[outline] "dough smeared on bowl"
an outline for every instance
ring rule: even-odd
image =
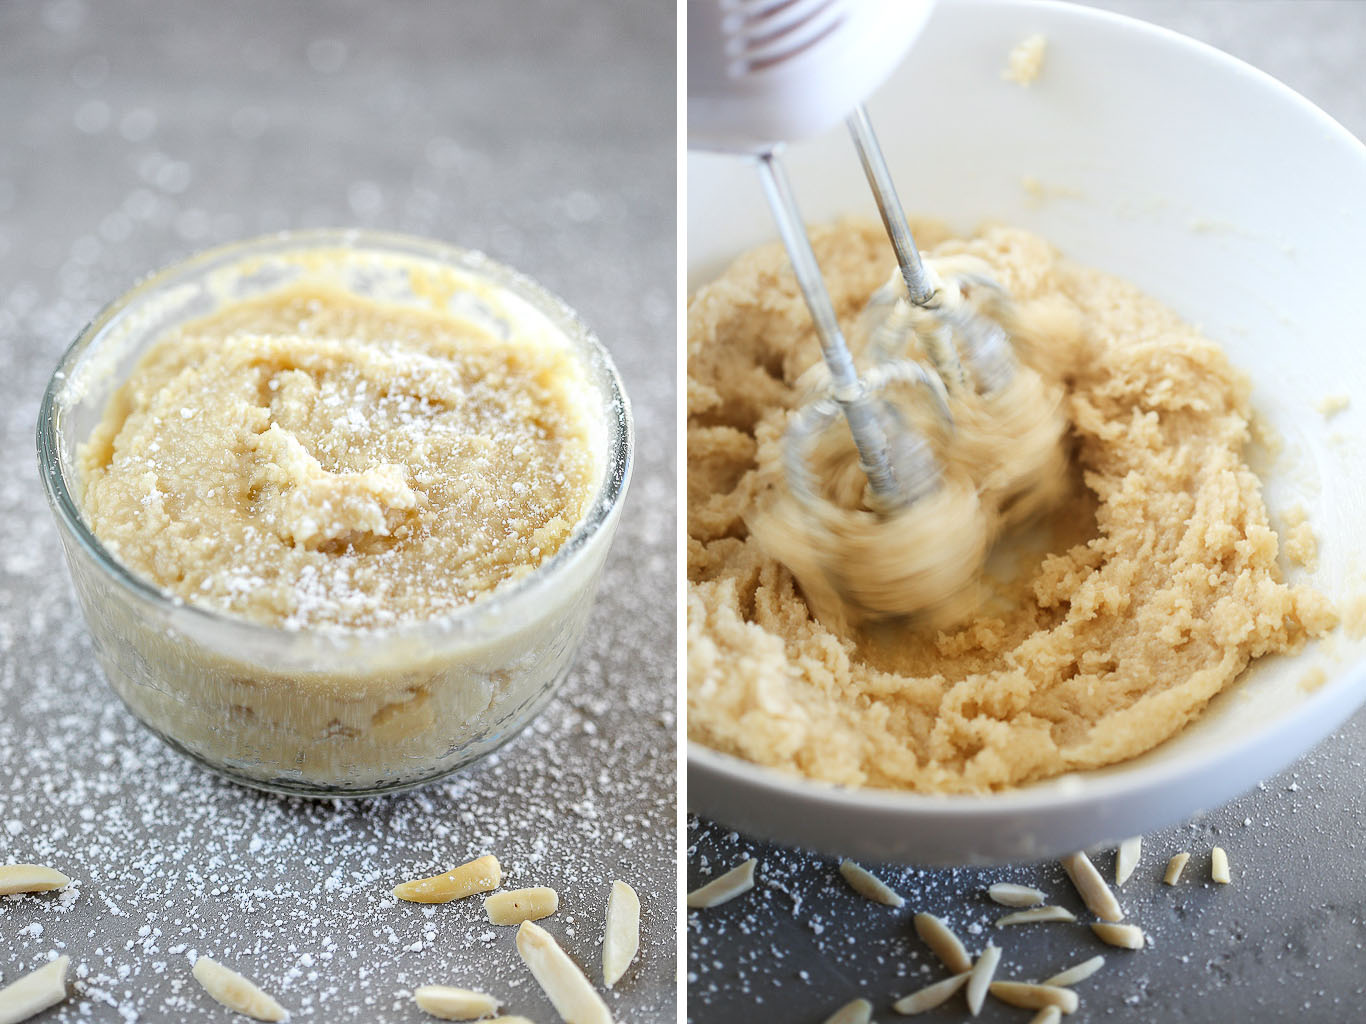
[[[885,623],[822,623],[786,567],[768,555],[746,524],[782,479],[773,462],[788,415],[806,396],[796,383],[820,352],[781,247],[772,245],[748,254],[695,296],[689,308],[688,455],[688,723],[693,740],[760,763],[835,783],[936,792],[980,792],[1118,762],[1147,751],[1182,729],[1257,656],[1295,650],[1336,622],[1330,603],[1307,588],[1286,586],[1276,566],[1278,542],[1242,448],[1249,439],[1248,384],[1216,346],[1155,301],[1119,279],[1069,263],[1044,241],[1022,231],[996,227],[965,243],[928,224],[915,227],[935,256],[968,253],[986,261],[1026,315],[1056,323],[1057,333],[1020,353],[1043,377],[1060,383],[1074,447],[1071,490],[1056,512],[988,565],[986,601],[968,624],[942,630],[908,619]],[[892,260],[880,225],[845,223],[813,232],[813,241],[840,317],[850,329]]]
[[[225,307],[168,333],[153,346],[114,396],[104,419],[81,452],[85,512],[94,533],[127,568],[186,601],[275,626],[379,627],[445,616],[536,569],[562,546],[588,509],[597,469],[581,395],[589,390],[573,351],[540,338],[501,336],[457,316],[373,300],[322,284],[298,284]]]
[[[1002,80],[1010,81],[1022,86],[1029,86],[1039,77],[1044,67],[1047,39],[1044,35],[1037,33],[1025,38],[1009,51],[1006,65],[1000,72]]]

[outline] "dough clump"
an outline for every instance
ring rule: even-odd
[[[810,597],[749,529],[758,512],[782,500],[781,438],[791,412],[809,397],[799,381],[818,358],[819,347],[781,246],[771,245],[748,254],[694,297],[688,312],[688,729],[694,741],[759,763],[838,784],[937,792],[986,792],[1135,757],[1180,731],[1257,656],[1295,650],[1336,623],[1332,605],[1307,587],[1285,585],[1276,564],[1279,543],[1242,450],[1250,438],[1249,385],[1217,347],[1163,306],[1117,278],[1064,261],[1046,242],[1023,231],[998,227],[961,241],[934,224],[919,224],[916,233],[935,257],[971,256],[986,261],[1031,328],[1019,354],[1050,390],[1060,389],[1072,464],[1058,507],[989,561],[974,616],[947,627],[912,617],[882,622],[835,616]],[[841,319],[853,337],[860,310],[884,279],[892,259],[880,225],[848,222],[812,232],[814,246]]]

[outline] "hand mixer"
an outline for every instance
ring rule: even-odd
[[[1011,321],[1005,294],[982,263],[964,257],[927,267],[917,250],[863,100],[889,75],[922,29],[934,0],[688,0],[688,122],[690,147],[749,155],[753,160],[817,332],[830,382],[824,396],[798,410],[789,420],[782,459],[790,491],[810,517],[841,532],[837,539],[794,523],[767,527],[769,538],[817,605],[830,612],[841,599],[874,616],[903,615],[946,603],[977,575],[1001,513],[1030,512],[1037,504],[1028,494],[1060,459],[1061,419],[1045,408],[1028,426],[1046,442],[976,470],[979,487],[953,487],[929,439],[913,427],[881,395],[894,386],[917,384],[929,394],[941,420],[953,431],[953,406],[968,407],[979,425],[994,404],[1016,411],[1004,429],[1020,429],[1019,403],[1003,398],[1023,376],[1002,320]],[[860,377],[825,285],[779,156],[782,143],[819,134],[845,120],[896,255],[898,275],[869,301],[870,351],[878,364]],[[852,519],[829,506],[812,464],[822,439],[843,416],[866,484],[863,501],[872,516]],[[905,547],[906,535],[937,521],[953,524],[953,542]],[[933,367],[903,356],[914,345]],[[990,492],[990,510],[982,509],[978,489]],[[913,553],[898,562],[893,548]]]

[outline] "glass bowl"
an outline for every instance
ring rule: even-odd
[[[633,427],[629,403],[608,352],[568,307],[527,278],[474,252],[412,237],[364,231],[326,230],[275,234],[207,251],[150,276],[99,313],[64,354],[44,394],[36,432],[40,474],[100,664],[113,690],[142,722],[172,747],[227,778],[262,789],[317,796],[360,796],[412,787],[440,778],[479,759],[515,735],[543,708],[566,678],[583,635],[628,484],[632,465]],[[561,548],[534,571],[441,618],[377,629],[289,628],[265,625],[184,602],[125,569],[91,532],[81,510],[78,450],[104,415],[109,399],[149,346],[170,329],[220,306],[305,280],[320,280],[364,296],[428,308],[441,301],[449,311],[506,335],[513,325],[565,340],[579,359],[590,387],[591,441],[598,455],[599,475],[590,509]],[[435,278],[458,285],[446,290],[414,285]]]

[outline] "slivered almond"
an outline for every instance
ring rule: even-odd
[[[1121,842],[1117,852],[1115,866],[1115,881],[1117,886],[1122,886],[1131,876],[1141,858],[1142,842],[1142,836],[1127,838]]]
[[[1145,943],[1145,935],[1139,926],[1128,924],[1102,923],[1092,923],[1091,927],[1094,933],[1103,941],[1115,947],[1129,949],[1142,949]]]
[[[624,973],[638,952],[639,938],[640,903],[636,893],[626,882],[613,881],[607,904],[605,932],[603,947],[603,973],[605,986],[611,989]]]
[[[997,927],[1030,923],[1051,922],[1061,921],[1066,922],[1075,922],[1077,917],[1065,908],[1054,906],[1045,906],[1027,909],[1003,916],[995,922]]]
[[[192,967],[193,976],[210,996],[225,1007],[258,1020],[273,1022],[285,1020],[288,1014],[278,1002],[242,975],[206,956],[199,956]]]
[[[486,1017],[496,1012],[500,1004],[499,1000],[490,994],[463,988],[439,985],[419,986],[414,993],[415,1002],[422,1010],[441,1019],[454,1020],[471,1020]]]
[[[502,877],[501,868],[497,858],[491,855],[485,855],[438,875],[409,881],[401,884],[393,889],[393,895],[402,900],[427,904],[445,903],[498,888]]]
[[[63,1001],[67,996],[66,975],[70,960],[69,956],[63,955],[0,989],[0,1021],[17,1024]]]
[[[1222,847],[1214,846],[1211,852],[1211,878],[1215,883],[1224,884],[1229,884],[1231,880],[1227,855]]]
[[[979,1014],[1001,957],[1001,949],[989,943],[979,956],[970,974],[967,984],[966,999],[970,1013],[974,1017]]]
[[[1045,893],[1038,889],[1032,887],[1009,883],[995,883],[988,888],[987,893],[991,900],[1001,905],[1013,907],[1032,907],[1043,903],[1046,897]]]
[[[1180,878],[1184,868],[1190,857],[1189,852],[1181,851],[1170,859],[1165,872],[1163,882],[1169,886],[1176,885]]]
[[[611,1024],[611,1015],[606,1005],[579,968],[561,948],[551,934],[536,924],[528,921],[521,924],[516,935],[517,949],[538,983],[566,1024]]]
[[[906,900],[888,886],[865,869],[851,860],[844,859],[839,866],[840,873],[854,890],[867,899],[897,908],[904,906]]]
[[[973,965],[964,946],[945,921],[934,915],[926,913],[917,913],[914,918],[914,926],[917,933],[951,973],[958,974],[970,971]]]
[[[1036,1010],[1051,1006],[1055,1007],[1065,1014],[1074,1013],[1080,1003],[1076,992],[1061,987],[1009,981],[993,982],[990,988],[991,994],[1001,1001],[1018,1007]]]
[[[1105,960],[1104,956],[1098,955],[1050,977],[1044,980],[1042,984],[1050,986],[1069,987],[1080,981],[1087,979],[1103,967]]]
[[[70,884],[70,879],[62,873],[53,869],[33,864],[0,865],[0,895],[50,891],[63,888]]]
[[[1059,1024],[1061,1017],[1061,1012],[1059,1008],[1055,1006],[1047,1006],[1040,1010],[1035,1016],[1031,1018],[1028,1024]]]
[[[898,1013],[905,1015],[914,1015],[942,1005],[967,983],[971,972],[965,972],[932,984],[914,992],[893,1003],[892,1008]]]
[[[754,885],[754,876],[757,860],[751,858],[703,886],[687,894],[686,904],[690,908],[711,908],[724,903],[752,889]]]
[[[853,1000],[841,1007],[825,1020],[824,1024],[870,1024],[872,1009],[872,1004],[866,999],[860,998]]]
[[[558,895],[555,890],[547,887],[533,887],[497,893],[485,898],[484,905],[490,923],[496,925],[516,925],[528,920],[538,920],[554,914],[558,908]]]
[[[1062,859],[1061,863],[1088,908],[1104,921],[1118,922],[1123,919],[1124,913],[1113,893],[1084,852],[1077,852]]]

